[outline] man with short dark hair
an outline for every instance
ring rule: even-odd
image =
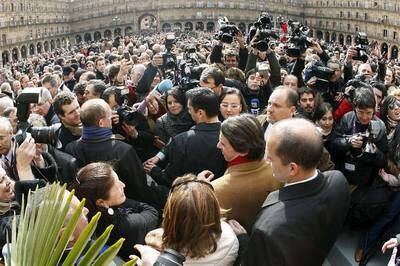
[[[101,98],[101,97],[103,93],[106,89],[106,86],[104,82],[96,79],[97,80],[91,80],[87,82],[87,85],[85,89],[85,94],[86,100],[94,99],[98,98],[97,99]]]
[[[315,93],[311,88],[304,86],[297,90],[299,97],[297,108],[297,117],[312,120],[312,116],[315,109]]]
[[[76,81],[74,77],[75,73],[75,69],[72,66],[68,65],[68,66],[63,67],[63,85],[67,87],[70,91],[72,91],[76,83]]]
[[[62,124],[59,130],[58,138],[62,145],[59,149],[64,150],[68,143],[69,143],[80,138],[82,133],[82,124],[80,118],[80,106],[78,102],[77,98],[73,93],[69,92],[62,92],[57,95],[54,99],[54,103],[53,104],[55,113],[56,113]]]
[[[221,96],[223,87],[225,82],[225,78],[224,74],[221,70],[216,67],[212,66],[209,67],[205,69],[204,69],[201,75],[200,80],[200,86],[207,88],[209,88],[214,91],[217,95],[219,97]]]
[[[163,206],[167,197],[168,189],[153,185],[149,186],[147,183],[147,178],[140,161],[134,148],[130,145],[115,139],[112,134],[111,110],[107,103],[101,99],[92,99],[84,103],[81,109],[81,119],[83,126],[82,138],[67,145],[66,151],[77,159],[78,166],[82,167],[92,162],[107,161],[115,161],[115,166],[116,172],[121,180],[126,185],[125,192],[128,198],[148,203],[160,210]]]
[[[96,79],[104,81],[105,79],[106,81],[106,77],[104,73],[106,66],[104,57],[98,57],[95,61],[96,75]]]
[[[55,97],[58,92],[58,85],[57,81],[53,75],[49,74],[47,76],[46,74],[42,80],[42,86],[46,88],[51,94],[53,98]]]
[[[225,53],[224,58],[224,60],[227,67],[228,68],[238,67],[239,63],[239,56],[235,51],[229,50]]]
[[[303,119],[294,118],[278,122],[273,126],[267,140],[268,160],[271,164],[274,177],[284,183],[284,187],[276,191],[269,193],[263,205],[259,216],[252,230],[248,247],[242,265],[304,265],[311,266],[322,265],[325,259],[341,231],[345,221],[350,201],[348,184],[343,174],[337,171],[330,171],[322,173],[318,172],[316,168],[323,151],[323,143],[319,132],[311,122]]]
[[[145,168],[158,183],[170,187],[175,178],[183,175],[187,173],[192,173],[197,174],[204,170],[209,170],[218,177],[222,176],[226,168],[226,163],[220,151],[217,146],[220,128],[220,123],[218,119],[219,105],[219,100],[217,95],[211,90],[207,88],[195,88],[186,93],[188,109],[192,119],[197,123],[191,129],[175,136],[165,147],[163,153],[159,154],[145,162]],[[168,163],[164,170],[162,170],[154,164],[165,158],[167,159]]]

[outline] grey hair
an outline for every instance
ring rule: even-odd
[[[12,133],[13,132],[13,128],[11,123],[9,119],[6,117],[0,117],[0,128],[2,128]]]

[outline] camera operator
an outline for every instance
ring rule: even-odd
[[[56,161],[53,156],[49,153],[48,144],[42,143],[35,143],[36,148],[35,155],[32,161],[32,171],[35,177],[46,180],[48,182],[53,182],[59,180],[58,173],[58,167]],[[37,127],[42,128],[47,126],[46,122],[42,116],[35,114],[30,114],[28,121],[33,127]]]
[[[377,174],[379,170],[385,166],[386,160],[385,154],[388,152],[388,147],[385,124],[375,116],[375,107],[376,101],[371,88],[361,88],[356,89],[353,101],[354,111],[345,114],[337,126],[334,133],[332,144],[335,148],[332,155],[338,170],[341,170],[348,180],[350,184],[358,186],[368,184]]]
[[[270,70],[268,65],[264,63],[257,68],[249,70],[246,74],[246,85],[242,92],[245,99],[250,112],[251,113],[257,116],[261,113],[266,106],[269,98],[273,90],[270,80]]]
[[[371,45],[373,46],[369,57],[367,52],[367,46],[361,49],[362,56],[360,56],[360,50],[359,46],[352,46],[348,49],[345,60],[345,69],[348,68],[348,73],[352,74],[353,64],[361,61],[357,69],[357,75],[363,75],[367,80],[372,79],[382,82],[384,82],[386,74],[386,67],[385,54],[382,54],[379,47],[376,43]],[[349,78],[352,79],[353,75]],[[368,40],[365,41],[368,43]]]
[[[250,50],[246,67],[246,87],[243,93],[250,110],[256,116],[260,114],[265,107],[268,99],[273,89],[281,84],[280,66],[274,51],[272,51],[270,47],[264,52],[259,51],[257,48],[253,47]],[[265,62],[260,63],[257,67],[257,60],[259,59],[263,61],[267,58],[268,64]],[[255,35],[252,42],[255,40],[257,35]]]
[[[298,79],[299,88],[300,87],[304,85],[304,82],[302,74],[302,73],[306,63],[305,58],[306,60],[306,51],[308,50],[303,47],[302,46],[299,50],[299,54],[290,54],[288,55],[294,59],[294,63],[292,63],[288,68],[293,70],[289,73],[295,75]],[[311,48],[312,52],[313,50],[324,65],[328,62],[329,58],[325,51],[316,40],[311,40],[309,41],[304,41],[306,42],[306,46]]]
[[[246,66],[246,74],[252,69],[256,68],[257,64],[257,60],[262,61],[260,62],[267,60],[270,67],[270,73],[268,83],[269,83],[271,82],[272,83],[267,85],[271,88],[275,88],[277,86],[281,85],[280,67],[279,62],[274,51],[269,47],[266,51],[261,51],[256,48],[257,47],[251,47],[249,53],[248,58]],[[252,43],[255,39],[256,37],[255,35],[252,41]]]
[[[55,176],[44,175],[42,171],[45,167],[56,168],[54,159],[50,161],[48,155],[35,162],[43,161],[39,164],[37,166],[33,160],[36,155],[37,157],[36,151],[35,142],[29,133],[23,142],[19,147],[15,142],[10,121],[4,117],[0,117],[0,152],[2,164],[3,164],[7,174],[12,180],[22,180],[26,178],[35,178],[44,179],[48,181],[53,181]],[[26,150],[19,160],[18,156],[21,149]]]
[[[112,124],[113,133],[123,136],[121,140],[133,146],[142,162],[145,161],[156,154],[158,150],[153,146],[154,138],[154,134],[151,132],[150,127],[146,118],[143,114],[128,106],[123,101],[123,96],[120,95],[121,89],[115,87],[111,87],[106,89],[102,97],[108,104],[113,112],[117,114],[118,119],[113,120],[113,126]]]
[[[343,93],[344,93],[343,89],[345,84],[352,78],[348,73],[352,73],[352,69],[347,66],[342,67],[342,65],[338,60],[334,59],[330,59],[327,63],[327,67],[333,70],[334,70],[334,74],[329,78],[329,90],[328,90],[330,93],[329,98],[325,99],[325,101],[330,103],[333,104],[333,105],[335,109],[339,105],[340,101],[343,97]]]
[[[244,35],[239,29],[235,35],[235,38],[237,42],[239,47],[239,51],[229,51],[223,56],[224,43],[220,40],[214,43],[210,57],[210,61],[213,65],[213,63],[224,63],[227,68],[237,67],[244,71],[245,70],[248,54],[247,48],[246,48]]]

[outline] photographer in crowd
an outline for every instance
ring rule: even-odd
[[[46,151],[54,158],[57,174],[45,174],[47,181],[73,182],[78,170],[94,162],[113,162],[116,173],[125,184],[124,191],[128,198],[151,205],[161,214],[171,187],[177,178],[189,173],[197,174],[209,169],[217,179],[212,181],[220,206],[231,210],[226,217],[238,219],[252,236],[249,253],[238,260],[250,265],[262,263],[274,265],[277,257],[299,262],[305,257],[306,265],[320,265],[341,230],[343,217],[347,214],[348,195],[344,193],[344,178],[350,184],[351,202],[348,222],[352,229],[359,230],[362,224],[370,229],[359,245],[364,262],[388,221],[397,218],[397,197],[390,192],[389,185],[396,186],[398,177],[396,148],[399,108],[398,59],[388,59],[375,42],[370,42],[364,33],[359,33],[353,46],[344,46],[336,42],[325,42],[310,38],[311,28],[294,21],[275,23],[272,17],[263,12],[254,22],[246,34],[226,18],[221,20],[216,34],[208,32],[142,33],[85,43],[34,55],[9,65],[0,71],[0,113],[0,150],[6,171],[10,171],[10,178],[17,181],[21,173],[14,154],[29,132],[39,147],[36,160],[30,163],[34,177],[53,163],[40,160],[39,155],[46,161]],[[321,235],[329,236],[323,241],[309,241],[300,233],[296,247],[304,251],[300,260],[295,251],[281,252],[287,248],[278,237],[265,246],[263,228],[272,234],[278,233],[269,227],[268,211],[277,204],[261,207],[260,199],[268,195],[267,204],[274,195],[308,186],[314,182],[340,183],[341,198],[332,191],[312,190],[315,194],[307,194],[314,207],[309,217],[295,215],[303,214],[298,208],[284,209],[288,217],[295,216],[298,225],[304,225],[310,236]],[[197,262],[198,258],[189,253],[203,244],[198,242],[190,249],[182,248],[186,243],[162,240],[168,248],[178,247],[188,261]],[[305,181],[280,187],[279,182],[271,180],[271,170],[265,159],[272,161],[272,173]],[[276,148],[265,149],[265,142],[271,138],[293,148],[287,154]],[[207,242],[205,247],[214,249],[199,253],[210,258],[219,257],[214,251],[225,250]],[[339,213],[332,219],[339,221],[335,225],[318,220],[322,215],[328,217],[335,211]],[[46,123],[36,123],[26,119],[33,113],[44,116]],[[315,121],[318,131],[296,116]],[[305,165],[301,158],[315,158],[320,162]],[[212,243],[221,243],[220,231],[212,236]],[[184,242],[196,239],[187,229]],[[324,144],[326,149],[305,149],[316,144]],[[174,222],[165,217],[165,226],[173,228]],[[212,221],[217,224],[221,213],[214,213]],[[291,227],[290,221],[273,225]],[[250,156],[254,150],[264,150],[255,157]],[[31,89],[37,90],[42,86],[47,89],[31,94]],[[333,168],[343,173],[323,172]],[[315,252],[316,242],[324,247]],[[315,132],[319,132],[324,142],[320,142]],[[235,254],[226,263],[231,266]],[[315,179],[307,180],[316,174],[315,169],[319,169]],[[58,118],[61,123],[50,127]],[[130,252],[127,248],[124,252],[125,259]],[[305,132],[297,132],[300,124]],[[243,180],[233,180],[243,175]],[[102,209],[106,204],[96,205]],[[177,206],[167,205],[171,210]]]

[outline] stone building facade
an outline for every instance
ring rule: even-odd
[[[360,0],[356,1],[352,0],[310,0],[296,2],[302,2],[300,10],[302,10],[303,23],[308,25],[313,29],[314,37],[328,41],[337,41],[342,44],[354,44],[358,32],[365,32],[370,40],[376,40],[380,45],[382,50],[388,53],[389,57],[394,58],[398,58],[398,51],[400,28],[400,19],[399,15],[400,9],[400,1],[394,0]]]
[[[245,31],[249,28],[261,11],[266,11],[275,17],[282,16],[286,19],[297,20],[311,27],[313,36],[326,41],[335,41],[345,44],[352,44],[358,32],[362,31],[367,33],[370,40],[377,40],[383,49],[388,51],[389,55],[397,58],[400,27],[400,18],[396,15],[400,10],[400,3],[395,0],[367,0],[363,1],[343,0],[251,0],[247,1],[237,0],[149,0],[145,1],[123,0],[1,0],[0,5],[0,53],[2,57],[1,64],[20,59],[45,51],[49,51],[83,41],[92,41],[140,31],[199,31],[215,31],[219,17],[226,16],[240,28]]]

